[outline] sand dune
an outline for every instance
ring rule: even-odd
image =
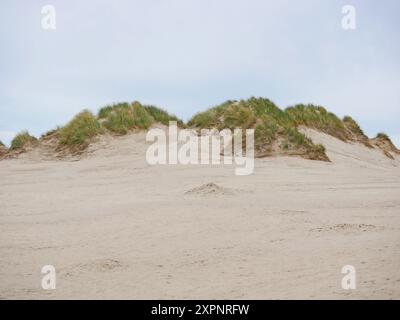
[[[22,154],[18,158],[0,161],[0,298],[65,298],[188,299],[192,298],[241,299],[299,298],[362,299],[400,299],[400,157],[389,158],[378,149],[372,149],[356,143],[345,143],[333,137],[308,129],[304,131],[318,143],[323,143],[332,162],[313,161],[292,157],[275,157],[256,159],[254,175],[235,177],[233,165],[149,166],[145,160],[146,145],[144,132],[119,137],[103,136],[91,146],[85,156],[58,160],[45,155],[38,149]],[[357,289],[348,291],[341,288],[341,267],[352,264],[357,270]],[[57,290],[41,289],[41,267],[49,264],[55,266],[57,274]]]

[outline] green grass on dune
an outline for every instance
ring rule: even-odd
[[[345,141],[349,139],[349,135],[344,124],[341,119],[334,114],[327,111],[324,107],[320,106],[298,104],[292,107],[288,107],[285,111],[291,119],[295,126],[299,126],[303,125],[309,128],[313,128],[320,131],[328,134]]]
[[[214,127],[219,129],[236,127],[249,128],[261,120],[264,122],[270,122],[280,126],[284,126],[292,124],[290,117],[282,110],[276,106],[273,102],[268,99],[262,98],[253,98],[246,100],[235,101],[229,100],[219,105],[197,114],[189,120],[188,125],[191,126],[203,128],[209,128]]]
[[[58,133],[59,139],[59,144],[71,147],[75,147],[83,148],[87,146],[92,138],[101,133],[102,129],[100,124],[95,116],[88,110],[84,110],[73,118],[69,123],[60,129]]]
[[[379,132],[376,136],[375,138],[371,139],[372,143],[382,149],[383,153],[388,157],[392,159],[394,159],[392,153],[400,155],[400,149],[398,149],[387,134],[382,132]]]
[[[184,125],[183,121],[179,119],[174,115],[169,114],[168,112],[163,109],[150,105],[144,105],[143,107],[154,120],[154,121],[165,125],[169,125],[169,121],[176,121],[179,126],[183,126]]]
[[[343,116],[343,122],[344,124],[353,134],[366,137],[365,133],[363,131],[359,125],[353,118],[349,116],[345,116],[344,118]]]
[[[22,148],[31,143],[35,143],[37,140],[35,137],[30,135],[28,131],[25,130],[16,135],[11,142],[10,150],[17,150]]]
[[[184,123],[176,117],[161,109],[154,106],[144,106],[137,101],[132,103],[118,103],[102,107],[99,111],[97,117],[87,110],[85,110],[74,117],[68,124],[63,127],[52,130],[41,137],[44,138],[56,134],[59,139],[59,145],[64,146],[68,146],[78,150],[83,149],[88,146],[93,137],[106,131],[121,135],[123,135],[134,129],[148,129],[154,122],[159,122],[167,125],[171,120],[177,121],[180,126]]]
[[[203,128],[208,129],[215,128],[219,130],[240,128],[244,129],[253,128],[255,132],[255,148],[259,156],[281,153],[292,155],[300,155],[308,159],[329,160],[326,155],[324,146],[316,144],[299,130],[302,126],[315,129],[345,141],[351,140],[361,142],[368,146],[372,147],[369,140],[355,120],[348,116],[341,119],[321,106],[309,104],[298,104],[282,110],[269,99],[252,97],[246,100],[229,100],[193,116],[186,125],[175,116],[160,108],[150,105],[143,105],[138,102],[109,104],[101,108],[96,116],[87,110],[82,111],[63,127],[59,127],[44,134],[41,138],[58,139],[59,146],[67,146],[73,151],[79,151],[87,147],[94,137],[105,132],[121,135],[126,134],[135,129],[148,129],[152,124],[157,123],[168,125],[170,121],[177,121],[179,127]],[[33,142],[37,140],[25,131],[17,135],[12,141],[10,150],[20,149],[29,142]],[[383,133],[379,133],[376,139],[383,139],[390,141],[389,137]],[[0,146],[4,146],[0,141]]]
[[[175,116],[160,108],[148,105],[141,105],[138,101],[131,104],[127,103],[122,103],[106,106],[100,109],[98,115],[99,119],[104,119],[104,127],[112,132],[119,134],[125,134],[134,129],[147,129],[154,123],[161,123],[168,126],[169,121],[177,121],[179,125],[183,126],[183,122]]]
[[[108,109],[106,112],[105,120],[103,124],[105,128],[115,133],[120,134],[126,134],[130,130],[135,128],[146,129],[152,124],[153,120],[147,112],[143,108],[140,104],[120,104],[112,107],[112,109]]]
[[[377,134],[376,137],[377,139],[381,139],[386,140],[390,142],[391,142],[391,141],[390,137],[385,133],[381,132]]]
[[[56,134],[60,131],[61,127],[59,126],[58,126],[54,129],[52,129],[48,131],[41,135],[41,139],[45,139],[50,137]]]
[[[254,97],[247,100],[233,101],[228,101],[203,112],[196,114],[188,123],[189,126],[199,128],[216,128],[220,130],[227,128],[233,129],[238,128],[246,129],[251,128],[255,128],[255,148],[262,154],[272,153],[274,144],[278,143],[281,150],[286,153],[299,153],[312,159],[326,160],[325,149],[322,145],[316,145],[296,128],[301,122],[297,123],[292,114],[277,107],[273,102],[268,99]]]
[[[108,107],[100,109],[99,114],[99,118],[104,118],[105,120],[103,124],[105,128],[112,132],[119,134],[127,134],[130,130],[135,129],[146,129],[150,127],[154,120],[148,112],[144,108],[140,103],[136,102],[130,104],[126,103],[116,104],[110,108]]]
[[[298,130],[302,126],[315,129],[335,137],[343,141],[357,141],[363,143],[368,147],[372,147],[368,138],[355,120],[348,116],[341,119],[331,112],[327,111],[324,107],[310,104],[298,104],[282,110],[268,99],[253,97],[247,100],[233,101],[227,101],[224,103],[197,114],[188,122],[188,126],[200,128],[213,127],[219,129],[240,127],[244,129],[249,128],[255,128],[255,145],[256,149],[267,151],[272,151],[273,147],[278,143],[281,150],[288,153],[304,153],[312,158],[323,158],[325,154],[325,148],[321,145],[315,145],[312,141]],[[388,139],[387,135],[381,134],[380,139]]]
[[[136,128],[141,129],[147,129],[155,122],[154,119],[139,102],[134,102],[132,105],[132,109],[135,125]]]
[[[101,119],[105,119],[109,117],[115,110],[127,110],[131,108],[131,105],[128,103],[117,103],[115,104],[107,105],[101,108],[100,109],[98,113],[98,118]]]
[[[345,116],[342,120],[346,128],[350,133],[351,137],[350,136],[350,140],[354,140],[359,142],[362,143],[369,148],[370,148],[374,147],[372,146],[368,137],[363,131],[359,125],[353,118],[349,116]]]

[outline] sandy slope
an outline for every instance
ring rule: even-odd
[[[0,161],[0,298],[257,298],[400,298],[400,159],[390,160],[379,151],[353,144],[346,144],[326,135],[309,131],[314,140],[326,144],[332,164],[293,158],[269,158],[256,160],[255,174],[250,176],[235,176],[233,166],[148,166],[144,157],[146,147],[143,133],[117,138],[106,138],[91,147],[89,155],[80,161],[42,161],[38,153],[33,152],[16,159]],[[53,264],[57,271],[57,289],[51,292],[41,289],[41,266]],[[357,272],[357,290],[349,291],[341,289],[341,267],[348,264],[355,265]],[[217,186],[200,187],[212,181]]]

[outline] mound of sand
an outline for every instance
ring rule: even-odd
[[[212,182],[210,183],[204,184],[198,187],[196,187],[185,192],[185,194],[194,195],[230,195],[234,193],[232,189],[222,187]]]
[[[400,155],[400,152],[392,142],[386,135],[381,134],[374,138],[370,140],[371,144],[376,147],[382,150],[383,153],[388,157],[392,159],[394,159],[395,155]]]

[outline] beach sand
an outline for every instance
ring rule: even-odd
[[[400,156],[391,161],[379,150],[342,142],[330,136],[307,129],[314,141],[323,143],[332,162],[311,161],[293,157],[256,158],[254,175],[235,177],[233,165],[177,165],[149,166],[145,159],[146,145],[144,132],[120,137],[105,136],[90,146],[88,154],[78,161],[73,158],[67,160],[43,159],[39,151],[28,152],[18,158],[0,161],[0,299],[47,299],[249,299],[400,299]],[[42,290],[41,267],[52,264],[56,270],[56,290]],[[344,290],[341,285],[343,265],[353,265],[356,270],[356,290]]]

